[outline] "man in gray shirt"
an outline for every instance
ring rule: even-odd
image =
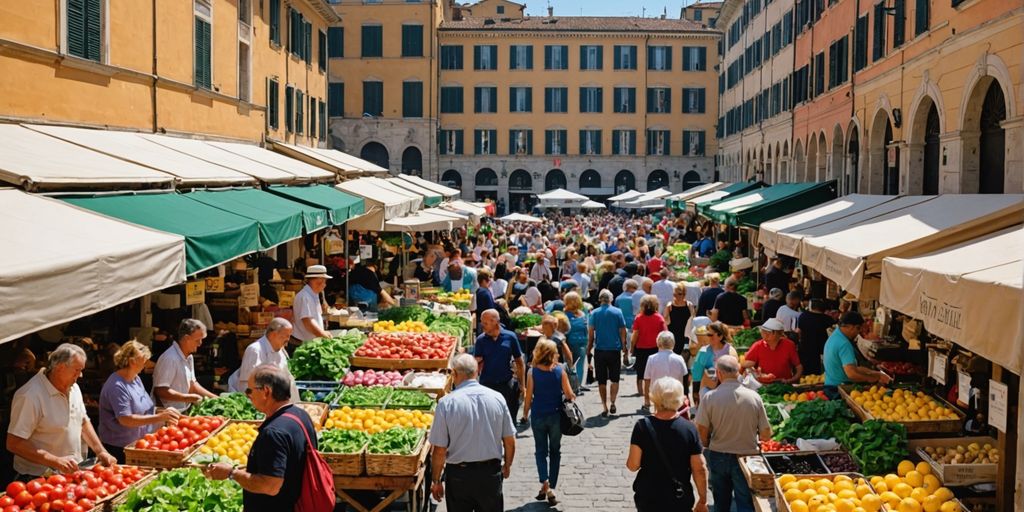
[[[739,465],[738,456],[758,453],[758,435],[762,441],[771,439],[772,432],[763,403],[758,393],[741,385],[737,379],[740,367],[737,358],[728,355],[719,357],[716,364],[718,387],[707,394],[701,401],[696,420],[698,431],[703,445],[707,447],[706,454],[716,510],[729,510],[734,500],[737,512],[750,512],[754,510],[751,492]]]
[[[429,437],[433,450],[432,454],[431,491],[436,501],[445,498],[449,512],[500,512],[504,510],[502,487],[503,480],[509,477],[515,453],[515,428],[504,398],[500,393],[483,386],[477,382],[478,363],[471,354],[459,354],[452,362],[454,390],[441,399],[437,405]],[[440,482],[443,471],[446,484]]]

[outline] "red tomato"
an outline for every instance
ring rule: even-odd
[[[26,490],[16,495],[14,499],[15,503],[18,507],[25,507],[31,504],[33,499],[33,495]]]
[[[65,512],[85,512],[85,509],[79,505],[75,505],[66,506],[65,508]]]
[[[90,510],[96,506],[93,500],[85,499],[80,499],[76,504],[86,510]]]
[[[5,506],[2,510],[2,512],[20,512],[21,508],[16,505],[8,505],[10,506]]]
[[[65,502],[61,499],[56,499],[50,502],[50,510],[59,511],[63,511],[65,507]]]
[[[38,509],[40,507],[44,504],[50,501],[49,493],[42,491],[33,496],[32,500],[32,504]]]
[[[44,480],[40,478],[32,480],[26,484],[26,489],[29,493],[33,495],[41,491]]]
[[[86,486],[78,486],[73,490],[74,496],[77,499],[83,498],[90,489]]]
[[[89,489],[85,492],[84,497],[87,499],[94,501],[98,499],[98,495],[95,490],[91,489]]]
[[[67,480],[64,476],[60,475],[53,475],[48,478],[48,483],[55,486],[62,485],[67,485]]]
[[[39,512],[50,512],[51,508],[51,506],[49,502],[48,502],[36,507],[36,511]]]
[[[26,489],[26,485],[22,482],[16,481],[10,483],[6,488],[6,492],[7,496],[15,496]]]
[[[0,497],[0,509],[13,505],[14,505],[14,500],[12,496],[8,495]]]

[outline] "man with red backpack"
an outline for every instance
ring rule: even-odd
[[[303,409],[290,403],[291,376],[277,367],[260,365],[251,375],[245,392],[256,409],[263,413],[266,418],[259,428],[248,457],[248,462],[245,469],[222,463],[212,464],[205,469],[206,477],[214,480],[233,479],[243,488],[243,508],[244,512],[333,511],[335,503],[335,492],[330,471],[317,451],[316,432],[309,416]]]

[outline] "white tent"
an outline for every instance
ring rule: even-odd
[[[456,226],[465,225],[465,219],[459,220],[447,215],[436,213],[433,208],[416,212],[411,215],[390,220],[385,223],[385,231],[438,231],[449,230]]]
[[[218,148],[285,171],[295,176],[300,180],[315,181],[327,181],[335,178],[336,174],[321,168],[261,147],[249,144],[231,142],[211,141],[205,141],[205,143]]]
[[[711,183],[700,185],[677,194],[671,195],[665,198],[666,200],[681,201],[685,201],[693,197],[724,188],[730,183],[720,182]]]
[[[422,187],[439,193],[447,199],[450,199],[459,197],[461,193],[458,189],[451,188],[413,175],[400,174],[397,178],[416,184]]]
[[[274,150],[293,158],[330,170],[344,177],[356,175],[382,175],[387,174],[388,170],[371,163],[336,150],[311,148],[277,141],[271,141],[271,146]]]
[[[883,256],[908,257],[962,242],[1019,223],[1024,213],[1024,195],[1005,194],[1001,195],[951,195],[929,196],[927,201],[820,236],[806,237],[802,240],[802,262],[838,284],[842,289],[863,300],[877,297],[879,282],[875,279],[866,287],[865,282],[870,276],[880,274]]]
[[[139,134],[144,138],[158,144],[212,164],[222,166],[253,177],[265,183],[281,184],[298,182],[299,178],[295,175],[284,170],[230,152],[224,151],[201,140],[152,134]]]
[[[389,173],[388,169],[382,167],[368,161],[340,151],[334,149],[312,148],[307,148],[312,152],[326,158],[337,161],[350,166],[366,174],[383,176]]]
[[[557,189],[540,194],[537,196],[540,201],[538,206],[542,208],[568,208],[579,207],[584,202],[588,200],[586,196],[563,189]]]
[[[663,188],[660,188],[655,190],[646,192],[629,200],[619,201],[615,206],[630,209],[660,208],[664,206],[664,198],[672,194],[671,192]]]
[[[606,208],[606,205],[602,203],[594,201],[590,201],[588,200],[581,205],[582,208],[587,209],[602,209]]]
[[[506,222],[518,222],[539,223],[543,222],[542,219],[529,215],[517,213],[513,213],[497,219]]]
[[[1017,226],[931,253],[904,259],[889,257],[883,258],[880,302],[884,305],[923,321],[928,332],[954,342],[1020,375],[1024,366],[1024,332],[1019,321],[1024,303],[1024,226]]]
[[[370,178],[362,178],[354,180],[346,181],[334,186],[339,190],[355,195],[364,199],[365,213],[357,218],[348,221],[348,228],[354,230],[380,231],[385,229],[385,223],[390,220],[406,216],[420,209],[422,202],[422,198],[400,194],[377,185]]]
[[[614,202],[621,201],[627,201],[635,198],[643,194],[643,193],[635,190],[631,190],[611,197],[607,200]]]
[[[33,332],[107,309],[116,305],[183,282],[186,276],[185,243],[183,237],[130,224],[72,206],[64,202],[11,189],[0,189],[0,232],[4,233],[5,249],[0,255],[0,319],[0,342],[5,342]]]
[[[478,217],[482,217],[486,216],[486,209],[469,202],[461,200],[455,200],[446,203],[442,203],[441,208],[457,211],[462,211]]]
[[[833,200],[823,204],[763,223],[759,226],[758,242],[771,254],[777,254],[781,252],[788,255],[797,256],[791,253],[799,246],[799,242],[803,237],[801,233],[812,228],[868,210],[890,201],[896,200],[898,196],[850,194]],[[784,252],[779,248],[783,243],[783,238],[788,235],[788,239],[795,242],[788,244],[788,249]]]

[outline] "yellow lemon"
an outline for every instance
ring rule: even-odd
[[[861,498],[860,504],[863,509],[867,512],[877,512],[881,509],[882,503],[881,498],[877,495],[873,494],[867,494]]]
[[[847,476],[845,480],[840,480],[837,476],[833,487],[835,491],[846,490],[854,490],[855,486],[851,479]],[[839,476],[845,476],[844,474]]]
[[[943,503],[940,507],[940,512],[960,512],[961,508],[956,502],[952,501],[948,501]]]
[[[934,493],[937,489],[941,487],[941,484],[939,480],[934,474],[928,474],[923,477],[923,486],[928,492],[930,494]]]
[[[940,512],[941,507],[943,503],[939,497],[933,495],[925,498],[923,502],[923,508],[925,512]]]
[[[816,489],[816,493],[819,495],[827,497],[831,492],[831,490],[824,486],[821,486]],[[808,504],[809,506],[813,505],[813,504],[809,502]]]
[[[853,512],[856,506],[852,500],[848,499],[838,499],[835,504],[837,512]]]
[[[866,495],[872,494],[872,490],[870,486],[863,484],[857,486],[855,490],[856,494],[858,498],[862,498]]]
[[[841,474],[834,476],[833,481],[834,483],[847,482],[853,483],[853,479],[847,475]]]
[[[857,493],[853,490],[849,489],[844,489],[836,493],[839,499],[857,499],[858,497]]]
[[[807,489],[802,491],[803,496],[802,500],[806,503],[818,495],[814,489]]]
[[[915,466],[914,463],[908,460],[904,460],[899,463],[897,470],[898,476],[904,477],[911,471],[915,470]]]
[[[899,503],[901,499],[898,495],[891,491],[887,491],[880,494],[881,500],[891,508],[896,508]]]
[[[883,481],[878,481],[877,483],[873,484],[873,488],[876,493],[881,494],[888,491],[888,485]]]
[[[923,504],[926,497],[929,497],[929,492],[922,487],[917,487],[913,489],[909,497]]]
[[[913,487],[905,483],[900,482],[891,490],[902,499],[909,497],[913,490]]]
[[[888,474],[884,476],[884,481],[887,487],[891,490],[895,488],[899,484],[903,482],[900,477],[894,474]]]
[[[944,502],[950,501],[954,499],[954,495],[948,488],[944,487],[939,487],[933,494],[938,497]]]
[[[792,503],[792,502],[802,498],[802,493],[797,489],[790,489],[784,492],[784,498],[787,503]]]
[[[916,470],[912,470],[904,476],[904,482],[913,487],[921,487],[923,484],[923,475]]]
[[[792,512],[809,512],[809,508],[806,502],[802,500],[796,500],[790,503],[789,502],[789,507]]]
[[[871,485],[875,485],[876,483],[881,482],[884,480],[882,476],[879,476],[875,475],[877,476],[872,476],[869,481]]]
[[[815,486],[814,485],[814,481],[813,481],[809,479],[801,479],[798,481],[799,487],[802,491],[810,489]]]
[[[921,512],[922,510],[921,504],[917,501],[911,498],[905,498],[900,501],[898,508],[898,512]]]
[[[807,504],[810,509],[816,509],[826,504],[828,499],[827,496],[819,494],[810,499],[810,500]]]
[[[815,487],[819,488],[823,487],[827,488],[829,492],[834,491],[834,485],[831,480],[822,478],[823,479],[818,479],[815,483]]]
[[[790,483],[796,482],[796,477],[791,474],[783,474],[778,478],[778,482],[781,487],[785,488],[786,485]]]

